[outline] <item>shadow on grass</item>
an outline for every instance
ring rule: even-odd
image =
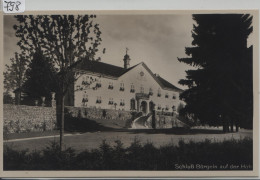
[[[96,122],[96,121],[85,118],[65,117],[64,127],[66,132],[82,132],[80,133],[88,132],[105,131],[113,131],[116,129],[109,127],[104,126],[101,124]]]

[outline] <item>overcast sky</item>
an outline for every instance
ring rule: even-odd
[[[129,49],[128,53],[131,59],[130,66],[143,62],[155,73],[157,73],[164,78],[176,86],[182,88],[178,83],[180,79],[185,77],[185,70],[192,68],[185,64],[178,62],[177,57],[185,57],[185,46],[191,46],[191,33],[193,22],[191,15],[98,15],[96,20],[100,25],[102,36],[102,42],[99,50],[106,48],[106,53],[101,56],[103,62],[112,64],[123,67],[123,58],[127,47]],[[14,52],[20,49],[16,46],[17,41],[13,27],[16,22],[13,16],[6,16],[4,19],[4,53],[5,63],[9,63],[10,58],[13,57]]]

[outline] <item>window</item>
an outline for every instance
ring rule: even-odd
[[[114,104],[113,99],[114,98],[109,98],[109,100],[108,104],[110,105]]]
[[[96,88],[100,88],[101,86],[101,80],[98,80],[96,84]]]
[[[124,106],[125,104],[124,99],[121,99],[120,102],[120,106]]]
[[[85,81],[86,81],[84,76],[83,75],[82,81],[82,85],[85,85]]]
[[[168,111],[169,110],[169,106],[167,104],[165,110]]]
[[[151,87],[149,90],[149,95],[153,96],[151,95],[153,95],[153,91]]]
[[[140,88],[140,93],[144,93],[144,87],[142,85]]]
[[[168,98],[169,97],[167,92],[165,95],[165,98]]]
[[[83,95],[82,104],[82,106],[86,106],[88,101],[88,94],[87,96],[86,91]]]
[[[135,88],[132,82],[130,92],[133,93],[135,92]]]
[[[101,97],[102,96],[98,96],[96,102],[98,104],[100,104],[102,102]]]
[[[176,95],[174,93],[172,99],[176,99]]]
[[[88,102],[88,95],[84,93],[83,95],[83,99],[82,102]]]
[[[130,108],[131,107],[130,110],[135,110],[135,99],[131,99],[130,102],[130,106],[131,104]]]
[[[160,97],[161,97],[161,91],[159,87],[157,96]]]
[[[120,83],[120,91],[124,91],[124,83]]]
[[[161,105],[159,103],[157,109],[160,110],[161,110]]]
[[[114,83],[110,82],[109,83],[108,89],[113,89],[113,84]]]

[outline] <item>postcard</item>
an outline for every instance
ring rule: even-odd
[[[11,14],[1,14],[1,20],[2,88],[2,119],[1,123],[3,144],[0,152],[3,156],[1,177],[184,177],[257,176],[259,172],[258,156],[259,128],[258,76],[259,72],[259,14],[258,10],[201,11],[197,10],[115,11],[33,11]],[[9,9],[19,7],[10,3]]]

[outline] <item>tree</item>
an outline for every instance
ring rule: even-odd
[[[245,105],[252,107],[252,61],[248,57],[247,39],[252,30],[252,16],[241,14],[198,14],[192,16],[196,23],[193,27],[192,35],[193,39],[192,43],[193,47],[186,47],[186,54],[191,57],[183,58],[178,58],[179,61],[188,64],[198,69],[186,71],[186,79],[179,80],[179,84],[188,86],[188,89],[183,92],[179,97],[187,103],[182,111],[187,114],[191,114],[203,123],[207,123],[211,125],[218,125],[222,122],[224,132],[228,131],[230,126],[232,131],[234,122],[237,127],[247,118],[252,115],[246,111]]]
[[[49,100],[51,99],[51,92],[56,92],[57,90],[56,83],[57,85],[57,76],[56,71],[51,61],[43,56],[42,52],[38,51],[33,55],[33,58],[31,62],[28,66],[28,68],[25,74],[27,79],[24,84],[23,86],[23,90],[25,94],[24,100],[28,102],[26,103],[30,103],[32,104],[34,100],[38,100],[42,97],[46,97],[48,101]]]
[[[12,91],[16,90],[17,97],[16,102],[16,104],[20,104],[21,100],[21,98],[22,86],[26,79],[25,74],[28,62],[28,60],[26,57],[25,52],[20,53],[15,52],[15,57],[10,59],[11,63],[10,65],[6,65],[6,70],[4,73],[4,94],[7,94],[5,95],[10,96],[10,91]]]
[[[73,65],[82,59],[96,60],[95,56],[98,51],[98,47],[101,41],[101,32],[99,28],[99,25],[93,22],[95,15],[80,15],[76,16],[72,15],[47,15],[27,16],[17,15],[16,18],[20,25],[15,25],[16,35],[20,40],[18,44],[23,50],[33,54],[37,50],[42,51],[44,56],[52,61],[57,73],[57,84],[58,94],[60,101],[60,111],[61,117],[60,126],[60,146],[62,152],[63,146],[64,122],[64,99],[70,85],[72,83],[78,78],[79,74],[74,72]]]

